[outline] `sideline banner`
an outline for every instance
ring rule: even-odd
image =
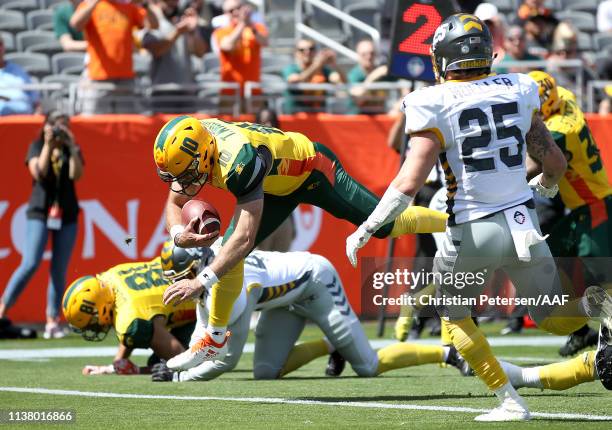
[[[99,272],[126,261],[145,261],[156,257],[166,236],[163,219],[167,187],[157,176],[152,155],[153,142],[158,131],[170,116],[103,115],[92,117],[75,117],[72,121],[72,128],[85,158],[84,176],[76,185],[81,207],[78,237],[67,274],[67,285],[78,277]],[[393,120],[385,116],[303,115],[281,116],[281,127],[286,130],[302,132],[312,140],[322,142],[337,154],[348,172],[380,196],[398,169],[399,157],[386,146],[387,133]],[[0,291],[4,291],[11,275],[19,264],[25,240],[25,212],[31,189],[31,179],[24,162],[29,145],[40,132],[43,118],[39,116],[0,117],[0,141],[4,152],[3,169],[4,178],[0,193]],[[337,219],[315,207],[304,205],[294,214],[298,229],[293,245],[295,250],[307,250],[324,255],[338,268],[354,310],[359,311],[360,278],[358,270],[352,269],[345,255],[345,238],[355,230],[350,223]],[[49,245],[44,261],[8,315],[16,322],[44,321],[49,268]],[[197,197],[209,201],[219,209],[222,219],[222,230],[228,226],[235,201],[228,193],[207,186]],[[374,239],[359,255],[385,256],[386,241]],[[413,255],[413,238],[403,238],[396,253],[403,255]]]

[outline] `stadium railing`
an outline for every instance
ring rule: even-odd
[[[334,17],[343,22],[350,27],[354,27],[368,35],[378,47],[380,43],[380,34],[377,29],[361,21],[325,2],[321,0],[297,0],[295,6],[295,27],[298,37],[302,35],[310,38],[321,44],[326,46],[354,61],[359,60],[356,51],[347,47],[316,29],[306,24],[306,20],[304,16],[304,5],[307,4],[311,7],[319,10]]]
[[[587,82],[587,112],[597,112],[597,92],[601,92],[605,88],[612,85],[612,81],[608,80],[593,80]]]

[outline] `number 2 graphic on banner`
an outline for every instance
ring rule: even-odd
[[[428,38],[432,36],[437,28],[442,23],[442,18],[440,14],[434,6],[415,3],[405,10],[402,17],[403,21],[407,23],[416,24],[418,19],[422,17],[426,18],[425,22],[413,33],[399,44],[399,51],[413,54],[430,55],[430,45],[425,43]]]

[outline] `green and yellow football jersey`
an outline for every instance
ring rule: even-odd
[[[591,205],[612,194],[612,190],[597,146],[594,141],[585,119],[584,115],[577,104],[575,96],[565,88],[558,87],[558,92],[560,99],[560,110],[545,121],[546,125],[558,146],[562,149],[568,160],[568,167],[565,175],[559,183],[561,197],[565,205],[571,210],[584,205]]]
[[[214,164],[212,176],[212,185],[229,191],[237,197],[247,194],[263,180],[263,192],[279,196],[287,195],[297,190],[315,168],[321,170],[325,163],[322,156],[316,152],[314,144],[305,136],[299,133],[285,132],[275,128],[247,122],[229,122],[218,119],[207,119],[200,122],[214,137],[216,142],[219,162]],[[263,151],[271,155],[270,166],[263,166],[260,156]]]
[[[99,279],[106,285],[111,286],[115,296],[114,319],[113,324],[120,342],[128,347],[137,348],[149,348],[153,333],[153,316],[162,315],[166,318],[166,326],[169,330],[196,321],[195,302],[187,301],[176,306],[164,304],[162,298],[164,291],[172,282],[165,279],[161,268],[161,261],[159,257],[147,262],[140,262],[120,264],[98,275]]]

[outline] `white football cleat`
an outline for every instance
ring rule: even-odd
[[[520,397],[516,398],[511,397],[507,397],[501,405],[487,413],[480,415],[475,418],[475,421],[486,422],[520,421],[526,421],[530,419],[530,414],[526,406]]]
[[[232,333],[228,330],[222,343],[216,343],[207,332],[203,338],[198,340],[187,350],[180,354],[168,360],[166,364],[169,369],[174,370],[186,370],[197,366],[206,361],[222,360],[228,352],[228,340]]]

